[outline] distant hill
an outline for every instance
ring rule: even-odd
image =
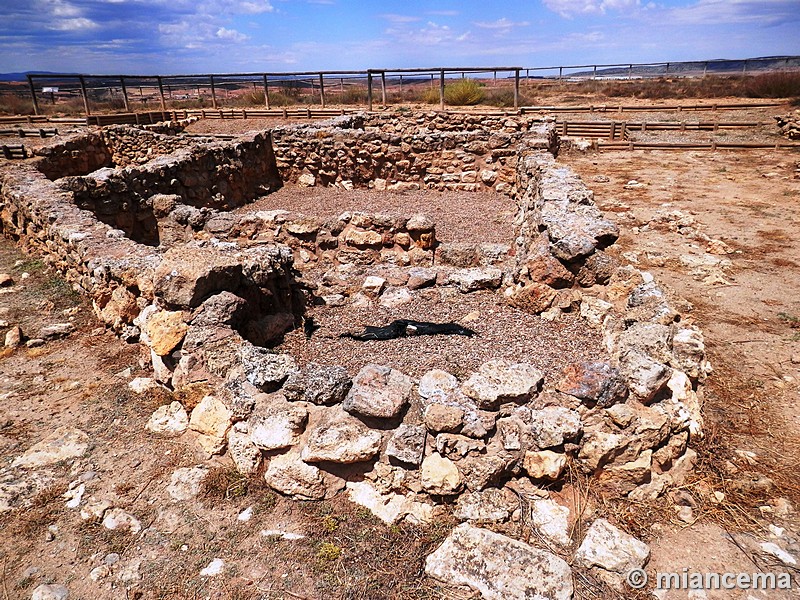
[[[744,71],[749,73],[789,68],[800,68],[800,56],[775,56],[732,60],[726,59],[713,59],[706,61],[690,61],[666,62],[655,65],[626,67],[616,67],[597,69],[596,74],[597,78],[636,77],[654,77],[668,75],[701,75],[704,71],[710,74],[736,74]],[[585,70],[568,74],[571,77],[585,77],[594,75],[594,70]]]
[[[25,71],[27,72],[5,73],[0,73],[0,81],[9,82],[23,82],[27,80],[27,74],[37,74],[46,75],[53,74],[56,72],[48,71]]]

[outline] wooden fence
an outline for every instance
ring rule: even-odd
[[[24,145],[20,144],[14,145],[0,145],[0,154],[6,159],[24,159],[28,157],[28,153]]]
[[[5,137],[13,136],[16,137],[39,137],[44,138],[58,135],[58,130],[54,128],[25,129],[21,128],[11,128],[9,129],[0,129],[0,136]]]

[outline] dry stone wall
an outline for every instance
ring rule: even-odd
[[[556,152],[557,144],[554,128],[550,125],[524,118],[503,120],[503,126],[496,130],[497,118],[466,117],[462,115],[438,118],[397,116],[393,119],[351,115],[332,120],[330,124],[283,127],[272,130],[278,167],[283,181],[307,185],[335,185],[346,189],[354,187],[369,187],[379,190],[428,189],[474,191],[490,189],[510,195],[515,194],[517,154],[517,146],[524,136],[527,145]]]

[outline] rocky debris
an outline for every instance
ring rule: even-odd
[[[373,364],[369,364],[362,368],[353,380],[353,384],[342,406],[346,411],[365,417],[396,418],[408,402],[413,385],[413,381],[406,375],[392,368]]]
[[[442,495],[452,495],[460,491],[463,485],[463,479],[456,465],[449,459],[441,456],[436,453],[432,453],[423,460],[420,472],[420,476],[422,487],[431,494]]]
[[[592,523],[575,555],[575,563],[588,568],[597,567],[616,574],[624,575],[633,569],[643,568],[650,556],[650,550],[647,545],[617,528],[606,520],[601,518]]]
[[[380,449],[382,438],[381,432],[369,428],[357,419],[341,411],[335,411],[325,415],[325,421],[312,428],[301,454],[302,459],[307,462],[320,462],[351,463],[367,461],[375,457]]]
[[[569,394],[579,399],[604,408],[625,400],[627,393],[625,382],[622,378],[619,370],[604,362],[595,362],[593,363],[574,363],[568,366],[562,374],[562,378],[557,385],[557,389],[563,393]]]
[[[13,326],[6,332],[4,344],[5,348],[14,349],[18,347],[22,344],[24,338],[22,330],[19,326]]]
[[[345,369],[340,366],[324,366],[314,363],[310,363],[300,370],[290,373],[283,387],[282,391],[288,400],[309,402],[318,405],[333,405],[342,402],[350,389],[352,382]]]
[[[438,549],[426,559],[425,571],[427,575],[447,584],[457,586],[466,586],[480,593],[482,598],[489,600],[522,600],[534,598],[538,600],[571,600],[573,595],[572,573],[568,564],[556,555],[537,549],[517,540],[465,523],[455,528]]]
[[[10,274],[6,273],[0,273],[0,288],[4,288],[13,286],[14,282],[13,278]]]
[[[320,469],[304,462],[295,454],[290,453],[272,457],[265,473],[265,480],[269,486],[279,492],[299,499],[312,500],[318,500],[325,497],[327,489]]]
[[[202,484],[208,473],[208,468],[201,466],[196,467],[190,467],[180,468],[173,472],[170,479],[170,483],[167,487],[167,492],[172,499],[176,501],[187,501],[193,499],[200,493]]]
[[[136,394],[144,394],[158,387],[155,381],[151,378],[138,377],[131,380],[128,384],[129,389]]]
[[[226,441],[226,435],[232,423],[233,413],[222,401],[213,396],[205,396],[192,411],[188,428],[199,433],[198,442],[203,450],[209,455],[218,454],[224,450]]]
[[[102,525],[109,530],[124,530],[133,535],[138,534],[142,529],[141,522],[134,516],[120,508],[111,508],[104,513]]]
[[[800,140],[800,110],[796,110],[792,113],[789,113],[785,115],[780,115],[774,116],[781,134],[791,140]]]
[[[70,596],[68,588],[60,584],[41,584],[35,588],[31,596],[31,600],[68,600]]]
[[[227,441],[228,452],[238,473],[245,475],[249,475],[257,471],[262,461],[262,453],[260,448],[254,444],[249,433],[249,428],[246,423],[240,422],[235,424],[228,433]]]
[[[413,301],[413,297],[407,288],[388,288],[382,295],[379,300],[379,305],[384,308],[395,308],[409,303]]]
[[[414,465],[418,465],[422,462],[426,435],[425,427],[415,425],[401,424],[392,434],[389,440],[386,450],[386,455],[406,464]]]
[[[75,326],[71,323],[57,323],[42,328],[38,334],[38,339],[48,341],[65,338],[75,331]]]
[[[124,325],[132,323],[139,313],[139,306],[137,305],[136,298],[125,286],[118,286],[113,291],[110,296],[102,295],[94,299],[93,304],[95,311],[102,320],[110,325],[115,330],[119,331]]]
[[[171,436],[175,436],[180,435],[185,432],[189,425],[189,418],[183,406],[180,402],[174,401],[170,404],[159,407],[151,416],[145,428],[153,433]]]
[[[500,286],[502,279],[502,272],[499,268],[491,267],[485,268],[474,267],[454,271],[449,276],[449,283],[457,285],[459,290],[463,293],[467,293],[477,291],[483,289],[494,289]]]
[[[256,413],[251,416],[248,423],[251,442],[258,448],[268,451],[290,447],[298,443],[308,421],[308,411],[304,405],[286,401],[282,396],[278,395],[262,408],[257,409]]]
[[[551,306],[558,293],[554,289],[543,283],[534,282],[529,284],[507,289],[507,295],[509,304],[526,312],[537,314],[544,312]]]
[[[257,347],[250,344],[243,344],[239,350],[239,356],[245,376],[252,385],[266,392],[276,391],[281,385],[297,368],[294,358],[287,354],[276,354],[264,348]]]
[[[35,468],[54,465],[60,462],[80,457],[85,454],[89,446],[89,436],[79,429],[64,427],[60,427],[32,447],[12,462],[12,467]]]
[[[477,401],[480,408],[492,409],[505,402],[514,402],[523,403],[528,401],[537,394],[544,379],[543,374],[528,363],[516,363],[512,364],[501,360],[494,360],[486,363],[480,367],[479,372],[472,375],[462,384],[461,388],[465,395]]]
[[[530,424],[530,429],[534,442],[539,448],[544,449],[562,445],[565,441],[573,441],[578,437],[582,430],[580,413],[565,407],[557,406],[550,406],[542,409],[531,411]]]

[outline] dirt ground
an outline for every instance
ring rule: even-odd
[[[0,482],[30,505],[22,511],[0,513],[0,599],[29,598],[37,584],[53,582],[69,586],[71,599],[177,599],[458,598],[423,577],[424,558],[444,539],[453,523],[446,517],[429,527],[386,526],[344,499],[311,503],[290,501],[267,490],[259,477],[243,479],[221,458],[207,464],[187,438],[167,439],[145,433],[145,423],[156,407],[170,400],[162,391],[135,396],[126,385],[133,378],[146,375],[137,346],[123,343],[97,325],[90,305],[34,257],[23,254],[10,240],[0,237],[0,273],[10,273],[15,285],[0,289],[0,321],[19,323],[30,338],[44,325],[70,321],[77,329],[68,338],[0,354]],[[659,599],[780,599],[798,597],[798,570],[766,557],[756,546],[773,541],[800,558],[800,495],[798,385],[800,378],[800,181],[795,176],[798,154],[786,151],[740,151],[732,152],[641,152],[565,153],[559,158],[583,176],[601,208],[619,223],[622,235],[614,250],[620,258],[652,272],[694,305],[692,318],[703,329],[714,370],[705,388],[706,439],[696,447],[701,460],[697,474],[683,488],[694,502],[693,524],[677,520],[671,496],[654,506],[602,505],[617,521],[649,542],[653,553],[647,572],[713,572],[790,571],[795,577],[794,592],[657,592]],[[80,458],[39,469],[18,486],[18,472],[8,467],[12,460],[60,426],[77,427],[89,434],[88,452]],[[144,533],[137,535],[109,530],[66,505],[65,491],[85,485],[84,498],[104,498],[139,519]],[[204,464],[212,470],[198,500],[174,501],[167,491],[174,470]],[[203,577],[199,573],[218,557],[225,562],[224,577]],[[588,586],[576,598],[614,597],[612,593]],[[303,535],[299,540],[282,539],[276,532]],[[247,123],[227,121],[243,131],[254,128]],[[658,521],[649,526],[648,515],[658,515]]]
[[[705,387],[706,442],[700,446],[701,466],[696,480],[686,488],[701,504],[696,525],[659,524],[660,540],[652,543],[651,571],[679,571],[686,566],[698,571],[736,571],[752,569],[754,555],[727,538],[729,532],[748,530],[764,538],[770,523],[787,529],[783,541],[800,535],[797,510],[788,510],[780,498],[787,498],[793,507],[799,506],[800,416],[798,412],[800,370],[800,181],[794,176],[799,153],[771,151],[745,152],[617,152],[561,155],[560,160],[573,167],[593,189],[598,206],[615,217],[623,232],[612,252],[654,274],[694,305],[692,319],[702,328],[714,370]],[[718,505],[703,499],[710,490],[725,493],[726,499]],[[748,598],[731,591],[719,592],[707,598]]]

